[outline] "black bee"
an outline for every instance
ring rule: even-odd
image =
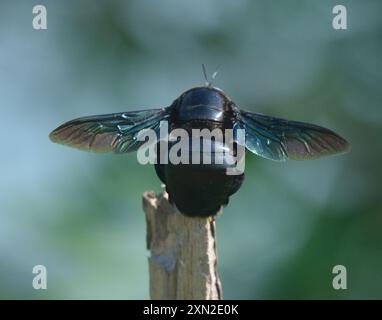
[[[271,160],[282,161],[289,159],[305,160],[333,154],[343,153],[349,150],[350,146],[347,141],[331,130],[315,125],[301,122],[285,120],[256,113],[240,110],[232,100],[221,90],[207,82],[206,86],[196,87],[185,91],[169,106],[165,108],[100,115],[75,119],[60,126],[50,134],[50,139],[55,142],[88,151],[103,152],[112,152],[121,154],[135,151],[146,142],[137,138],[142,129],[151,129],[159,134],[161,121],[167,121],[170,130],[181,128],[189,132],[195,129],[220,129],[245,130],[245,149],[257,155]],[[222,206],[228,204],[229,197],[241,188],[244,178],[244,172],[232,175],[227,174],[228,165],[225,161],[221,164],[213,163],[188,164],[182,163],[176,164],[156,162],[155,167],[157,175],[166,186],[170,201],[176,205],[180,212],[189,216],[214,216]],[[230,150],[236,155],[238,142],[234,135],[234,143]],[[213,141],[215,151],[221,147],[217,141]],[[161,151],[161,144],[157,143],[157,159]],[[188,151],[192,154],[192,147]]]

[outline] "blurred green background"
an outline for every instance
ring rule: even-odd
[[[208,0],[186,1],[167,0],[105,1],[44,1],[36,3],[29,1],[2,1],[1,6],[0,29],[0,144],[0,299],[83,299],[87,298],[148,299],[148,273],[144,215],[141,206],[141,192],[161,189],[153,167],[139,165],[134,154],[122,156],[87,153],[50,143],[48,133],[63,122],[80,116],[167,106],[184,90],[204,83],[200,64],[205,63],[211,72],[217,65],[222,64],[216,83],[242,108],[271,115],[324,125],[338,132],[352,143],[352,151],[347,155],[306,162],[276,163],[247,154],[246,181],[217,222],[219,266],[225,299],[309,298],[349,299],[382,298],[382,203],[381,199],[382,113],[382,34],[382,1],[340,1],[348,9],[348,30],[339,32],[332,28],[332,9],[337,1],[228,1]],[[45,4],[48,12],[48,30],[39,31],[32,29],[32,7],[37,4]],[[348,274],[348,290],[337,291],[332,288],[332,267],[338,264],[346,265]],[[48,290],[33,290],[32,285],[32,267],[40,263],[48,268]]]

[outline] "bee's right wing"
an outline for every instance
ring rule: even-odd
[[[350,144],[343,138],[336,133],[326,128],[308,123],[287,120],[246,111],[240,111],[238,126],[240,128],[245,129],[245,144],[247,149],[255,154],[268,159],[278,161],[284,161],[288,159],[301,160],[315,159],[327,155],[344,153],[350,150]]]
[[[95,116],[84,117],[72,120],[63,124],[50,133],[49,137],[54,142],[88,151],[101,152],[128,153],[136,150],[146,141],[138,141],[137,137],[142,130],[147,129],[152,129],[158,134],[160,126],[160,121],[164,121],[170,117],[169,108],[163,108],[161,109],[156,109],[118,113]]]

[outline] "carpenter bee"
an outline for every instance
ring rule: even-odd
[[[89,151],[102,152],[111,152],[122,154],[137,151],[146,141],[138,138],[141,131],[150,129],[159,134],[161,123],[166,122],[171,130],[182,129],[190,134],[196,129],[220,130],[224,131],[228,129],[233,131],[232,145],[228,149],[230,155],[237,155],[238,146],[261,157],[276,161],[284,161],[288,159],[301,160],[313,159],[328,155],[348,152],[350,144],[335,132],[323,127],[303,122],[291,121],[242,110],[221,90],[207,82],[205,86],[191,88],[180,95],[170,106],[156,109],[109,114],[78,118],[65,123],[50,133],[50,139],[54,142]],[[179,211],[188,216],[214,216],[223,206],[228,204],[229,197],[240,189],[244,179],[244,171],[233,174],[227,174],[227,169],[230,165],[225,160],[221,163],[214,162],[182,163],[162,162],[158,160],[163,153],[170,153],[169,148],[162,148],[161,142],[157,142],[155,169],[157,176],[165,184],[170,202],[175,204]],[[210,140],[214,154],[226,149],[225,145],[217,140]],[[192,144],[188,142],[186,150],[190,155],[195,151]],[[244,138],[240,142],[235,133],[240,130],[244,133]],[[202,147],[201,153],[208,153]],[[177,142],[172,140],[170,147]]]

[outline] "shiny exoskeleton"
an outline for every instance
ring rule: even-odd
[[[223,205],[227,205],[229,200],[229,196],[238,191],[244,179],[244,173],[237,175],[227,175],[226,166],[213,164],[204,164],[201,160],[201,164],[160,164],[159,160],[155,167],[158,176],[165,185],[168,193],[170,202],[174,202],[180,211],[186,215],[195,216],[208,216],[216,214]],[[179,128],[185,129],[192,137],[192,129],[208,129],[212,131],[217,128],[222,130],[223,133],[225,129],[232,129],[235,122],[235,113],[232,102],[222,91],[211,87],[199,87],[188,90],[175,100],[172,106],[171,121],[171,130]]]
[[[246,150],[264,158],[276,161],[284,161],[288,159],[305,160],[348,151],[350,147],[347,141],[334,132],[323,127],[307,123],[282,119],[242,110],[220,89],[208,85],[190,89],[179,96],[169,107],[157,109],[117,113],[79,118],[68,122],[55,129],[50,135],[52,141],[89,151],[123,153],[135,151],[145,143],[137,138],[142,129],[151,129],[159,133],[162,121],[167,121],[171,130],[181,128],[192,134],[192,129],[209,129],[234,130],[241,129],[245,130],[245,141],[235,139],[232,151],[239,145],[244,145]],[[215,163],[207,164],[163,163],[159,160],[155,167],[158,176],[165,185],[170,199],[182,213],[191,216],[213,216],[229,201],[229,197],[239,189],[244,179],[244,173],[233,175],[226,175],[228,165]],[[157,159],[163,151],[158,142]],[[215,148],[222,148],[215,141]],[[190,145],[189,153],[194,152]]]

